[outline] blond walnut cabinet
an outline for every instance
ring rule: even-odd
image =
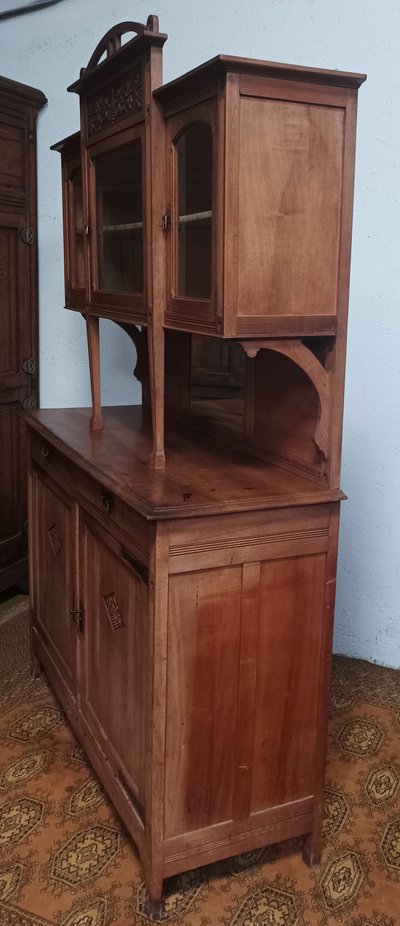
[[[363,76],[220,56],[162,88],[161,52],[166,36],[159,32],[156,16],[145,24],[123,23],[105,35],[73,88],[81,97],[81,132],[55,145],[63,161],[66,306],[86,314],[93,408],[38,411],[26,417],[30,435],[30,554],[34,661],[44,667],[97,772],[138,847],[145,874],[151,917],[159,916],[163,879],[193,867],[291,837],[304,836],[303,858],[311,865],[320,858],[329,675],[341,490],[339,480],[353,182],[356,95]],[[99,317],[116,320],[132,339],[137,351],[136,374],[144,386],[141,408],[100,409]],[[137,38],[122,41],[131,30]]]

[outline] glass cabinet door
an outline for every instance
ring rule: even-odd
[[[143,294],[143,194],[142,171],[142,143],[139,137],[122,146],[104,151],[93,158],[95,189],[95,203],[96,225],[95,231],[96,249],[94,278],[96,291],[118,294]]]
[[[176,256],[175,279],[175,294],[180,298],[210,299],[212,282],[212,183],[213,165],[212,132],[210,125],[197,121],[187,126],[175,143],[176,155],[176,172],[177,210],[175,252]]]
[[[77,290],[83,290],[85,285],[84,254],[84,225],[83,202],[82,175],[81,167],[78,167],[71,175],[69,179],[70,191],[71,215],[71,242],[70,281],[72,289]]]

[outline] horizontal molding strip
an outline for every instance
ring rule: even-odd
[[[290,542],[295,542],[301,540],[315,540],[319,538],[328,537],[328,527],[306,530],[272,534],[228,540],[223,540],[209,541],[201,543],[182,545],[170,545],[169,552],[171,556],[186,554],[191,554],[241,548],[249,546],[257,546],[265,543]]]

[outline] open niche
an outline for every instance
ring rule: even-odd
[[[330,382],[331,339],[318,338],[305,341],[285,339],[254,343],[212,338],[168,331],[166,335],[166,416],[183,419],[188,426],[203,432],[206,440],[224,441],[234,446],[245,447],[247,451],[316,482],[326,482],[329,451]]]

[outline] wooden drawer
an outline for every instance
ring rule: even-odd
[[[148,522],[124,502],[113,492],[73,463],[58,449],[35,433],[31,433],[30,451],[32,460],[59,485],[63,488],[65,492],[83,508],[101,522],[102,526],[119,537],[130,547],[141,562],[147,567],[149,563],[150,529]]]
[[[260,512],[242,513],[172,522],[169,533],[169,573],[191,572],[196,569],[213,568],[309,554],[326,553],[328,547],[330,516],[335,505],[317,505]]]

